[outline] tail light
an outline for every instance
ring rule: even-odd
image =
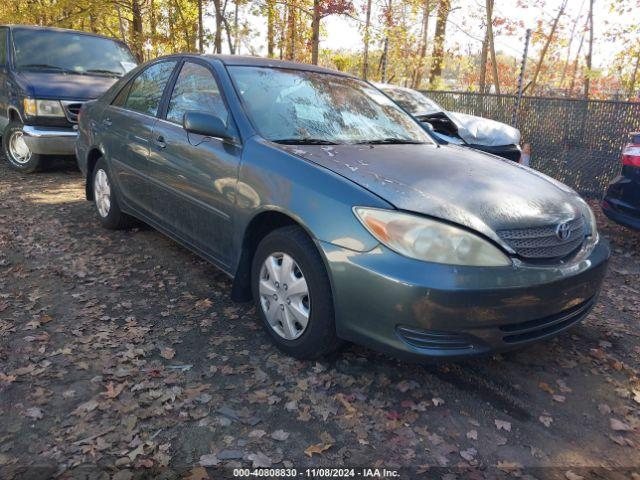
[[[622,164],[626,166],[640,167],[640,133],[632,133],[630,136],[630,142],[624,148],[622,154]]]

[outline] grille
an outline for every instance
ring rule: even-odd
[[[62,102],[66,116],[69,121],[73,123],[77,123],[78,119],[78,115],[82,107],[83,103],[81,102],[70,102]]]
[[[499,326],[500,330],[506,334],[502,340],[507,343],[515,343],[539,339],[556,333],[565,329],[583,319],[589,312],[595,301],[595,297],[592,297],[579,304],[569,308],[557,314],[536,320],[521,323]]]
[[[547,226],[523,229],[501,230],[497,232],[501,239],[505,241],[520,257],[531,259],[548,259],[561,258],[567,256],[579,248],[582,244],[584,240],[584,218],[581,216],[568,222],[569,228],[569,234],[567,238],[562,240],[557,236],[556,232],[557,224]]]

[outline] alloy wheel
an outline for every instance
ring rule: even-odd
[[[277,251],[266,258],[261,268],[259,280],[259,291],[261,307],[270,326],[279,336],[287,340],[295,340],[303,334],[308,325],[311,305],[308,284],[300,267],[290,255]]]
[[[106,218],[109,214],[111,206],[111,190],[109,180],[107,174],[103,169],[99,169],[96,173],[94,179],[94,196],[97,209],[100,216]]]

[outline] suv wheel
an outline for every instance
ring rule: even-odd
[[[19,122],[13,121],[8,124],[3,133],[2,142],[4,155],[13,169],[26,173],[30,173],[36,171],[40,165],[42,159],[42,155],[33,153],[25,141],[25,136],[23,132],[23,124]]]
[[[337,350],[343,343],[335,334],[334,308],[329,279],[322,259],[314,243],[300,227],[292,226],[278,229],[266,236],[259,244],[253,259],[252,270],[252,288],[257,312],[265,328],[278,348],[291,356],[302,359],[311,359],[324,356]]]
[[[100,159],[97,163],[92,173],[92,187],[95,206],[99,221],[106,229],[121,229],[129,227],[133,222],[133,218],[122,212],[120,209],[115,190],[104,159]]]

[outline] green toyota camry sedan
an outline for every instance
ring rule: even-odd
[[[439,145],[422,126],[376,87],[349,75],[309,65],[246,57],[179,55],[160,58],[133,69],[100,98],[81,109],[76,154],[86,179],[86,197],[95,203],[97,218],[108,229],[128,227],[134,218],[147,223],[218,266],[233,278],[232,297],[240,302],[252,299],[266,331],[281,350],[300,359],[326,355],[350,341],[407,358],[462,357],[514,348],[558,334],[586,317],[596,301],[609,257],[609,246],[598,234],[592,210],[574,191],[549,177],[496,156],[451,145]]]

